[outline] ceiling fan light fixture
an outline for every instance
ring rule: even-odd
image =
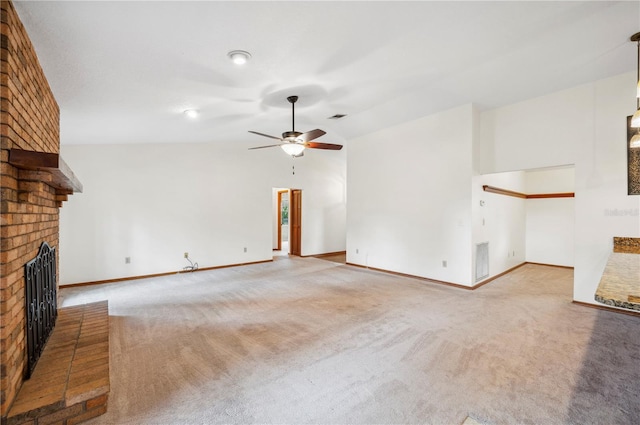
[[[286,143],[281,145],[281,147],[285,153],[294,157],[299,155],[304,151],[305,147],[303,144],[295,143]]]
[[[227,55],[234,64],[239,65],[243,65],[251,58],[251,54],[249,52],[241,50],[232,50],[234,51],[230,51]]]
[[[292,106],[292,130],[282,133],[282,138],[250,130],[249,132],[255,134],[272,139],[278,140],[283,143],[272,145],[248,148],[251,150],[280,146],[284,152],[293,157],[298,157],[303,155],[306,148],[315,149],[340,150],[343,145],[339,145],[312,141],[326,134],[325,131],[318,129],[311,130],[303,133],[295,131],[295,104],[299,96],[290,96],[286,98]]]

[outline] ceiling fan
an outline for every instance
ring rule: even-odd
[[[292,130],[283,133],[281,138],[254,131],[248,131],[251,133],[278,140],[282,143],[277,144],[250,148],[250,150],[255,149],[259,149],[280,146],[285,152],[293,157],[298,157],[303,156],[306,148],[314,149],[337,150],[342,149],[342,145],[333,144],[311,141],[326,134],[324,130],[316,129],[303,133],[295,131],[295,104],[299,96],[290,96],[286,98],[292,104]]]

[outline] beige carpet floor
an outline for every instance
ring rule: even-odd
[[[486,424],[631,424],[640,422],[640,318],[572,304],[572,270],[528,264],[474,292],[362,269],[313,258],[281,257],[274,262],[142,280],[60,290],[62,306],[108,299],[110,314],[111,393],[108,412],[88,424],[343,423],[461,424],[468,416]]]

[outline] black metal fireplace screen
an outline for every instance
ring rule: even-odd
[[[26,288],[25,286],[26,314],[27,367],[25,379],[30,377],[50,335],[54,328],[57,316],[56,255],[56,250],[45,242],[41,245],[38,256],[25,265]]]

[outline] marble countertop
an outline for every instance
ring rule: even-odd
[[[612,252],[609,258],[595,295],[595,300],[601,303],[612,306],[639,311],[640,311],[640,254],[630,253],[624,253]]]

